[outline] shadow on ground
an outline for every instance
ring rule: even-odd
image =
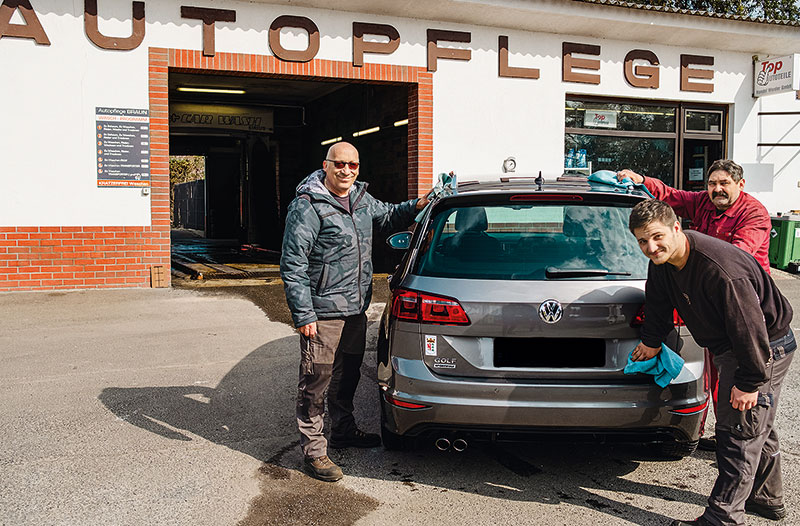
[[[171,440],[190,441],[198,437],[240,451],[264,463],[259,474],[263,493],[251,503],[250,515],[240,524],[350,524],[378,507],[379,501],[340,485],[320,482],[301,475],[294,407],[296,390],[298,335],[275,340],[258,347],[232,368],[215,387],[196,385],[160,387],[107,387],[98,398],[118,418]],[[440,452],[429,446],[414,452],[387,452],[382,449],[331,451],[331,457],[342,466],[348,475],[394,482],[415,491],[421,485],[444,491],[457,491],[511,500],[556,504],[564,502],[596,510],[640,524],[663,524],[669,518],[636,504],[632,495],[624,502],[604,498],[596,492],[611,491],[703,505],[705,497],[688,490],[689,486],[680,481],[641,483],[624,478],[638,468],[640,460],[653,460],[644,448],[582,444],[533,444],[474,447],[461,454]],[[378,403],[376,394],[374,341],[370,342],[362,371],[363,377],[357,396],[357,418],[368,430],[377,430]],[[377,329],[372,322],[369,333],[374,338]],[[697,477],[687,472],[686,478]]]

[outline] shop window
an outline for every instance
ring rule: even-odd
[[[597,136],[582,134],[571,134],[566,135],[567,152],[586,152],[586,166],[574,166],[581,163],[572,162],[573,166],[565,169],[566,171],[579,172],[586,174],[599,170],[608,170],[617,171],[624,168],[630,168],[637,172],[658,178],[671,185],[674,179],[675,157],[675,141],[671,139],[661,139],[603,136]]]
[[[676,127],[676,108],[665,106],[651,106],[615,103],[597,103],[568,100],[566,106],[566,127],[571,128],[585,128],[617,130],[621,131],[674,132]]]
[[[687,132],[720,134],[722,130],[723,112],[719,111],[707,111],[691,110],[687,109],[685,112],[685,129]]]
[[[617,170],[628,168],[648,176],[658,178],[671,186],[693,190],[702,189],[705,183],[703,173],[714,160],[724,157],[726,109],[720,106],[659,102],[609,100],[587,97],[571,97],[566,100],[565,115],[565,130],[564,173],[588,175],[597,170]]]

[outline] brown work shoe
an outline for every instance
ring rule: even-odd
[[[327,455],[315,458],[305,457],[303,463],[303,469],[306,474],[316,479],[328,482],[334,482],[339,480],[343,477],[343,473],[340,467],[333,463]]]
[[[776,521],[783,519],[787,513],[785,506],[783,504],[777,505],[760,504],[754,501],[747,500],[745,504],[745,510],[759,515],[765,518]]]

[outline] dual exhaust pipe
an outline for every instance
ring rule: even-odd
[[[462,452],[466,450],[468,446],[467,441],[463,438],[458,438],[454,439],[451,444],[450,438],[445,437],[441,437],[435,440],[435,446],[438,450],[443,451],[447,451],[451,449],[456,452]]]

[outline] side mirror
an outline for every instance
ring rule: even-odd
[[[391,248],[401,250],[405,250],[409,247],[412,236],[412,232],[408,231],[405,231],[394,234],[387,239],[387,243]]]

